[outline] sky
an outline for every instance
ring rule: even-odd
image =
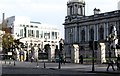
[[[60,29],[61,33],[61,37],[64,38],[64,26],[62,24],[64,23],[65,17],[67,14],[67,4],[66,6],[68,0],[0,0],[0,13],[1,15],[0,20],[2,20],[2,13],[5,13],[5,18],[12,16],[25,16],[30,18],[32,22],[33,21],[37,21],[40,22],[44,24],[48,24],[57,26]],[[95,8],[99,8],[101,11],[101,13],[113,11],[118,9],[117,8],[118,4],[117,6],[119,0],[84,0],[86,4],[86,15],[93,15],[93,9]]]

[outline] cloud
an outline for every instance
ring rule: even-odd
[[[39,11],[43,12],[44,10],[44,12],[49,11],[47,12],[56,11],[63,11],[64,10],[64,6],[63,6],[56,4],[52,5],[54,4],[43,4],[39,3],[41,4],[36,3],[38,4],[34,3],[30,3],[32,4],[29,4],[25,5],[27,4],[22,4],[20,5],[22,9],[23,8],[28,10]]]

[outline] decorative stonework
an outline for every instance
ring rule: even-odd
[[[71,52],[71,62],[75,63],[79,63],[79,46],[77,44],[73,44],[71,48],[72,49]]]

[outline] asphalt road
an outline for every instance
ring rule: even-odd
[[[69,63],[63,64],[61,65],[61,69],[58,69],[58,63],[45,63],[46,67],[47,68],[44,68],[44,64],[40,62],[38,64],[35,62],[32,63],[28,62],[16,62],[15,65],[16,63],[15,67],[13,62],[12,61],[10,65],[8,61],[6,65],[3,61],[2,63],[2,76],[114,76],[112,75],[116,76],[120,76],[119,72],[120,74],[120,72],[116,71],[114,73],[110,67],[110,71],[108,73],[106,70],[107,65],[95,65],[95,71],[93,72],[91,71],[91,67],[93,66],[89,65],[73,64]],[[116,70],[116,67],[115,68]]]

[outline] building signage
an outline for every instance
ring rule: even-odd
[[[11,54],[12,56],[12,52],[8,52],[9,57]]]

